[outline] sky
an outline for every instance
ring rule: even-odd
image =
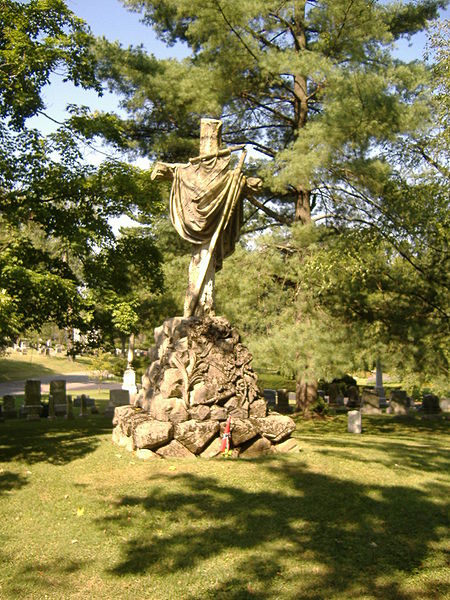
[[[170,48],[157,39],[151,28],[140,22],[141,14],[127,10],[120,0],[66,0],[69,7],[75,14],[87,22],[95,36],[104,36],[111,41],[118,41],[124,46],[143,44],[146,50],[159,58],[182,58],[188,54],[188,48],[180,44]],[[45,135],[55,130],[57,126],[51,119],[62,122],[67,116],[65,109],[68,104],[86,105],[95,110],[120,112],[119,98],[106,90],[100,98],[94,91],[84,90],[68,82],[63,82],[62,75],[53,74],[50,83],[43,91],[46,107],[45,111],[52,119],[39,115],[28,121],[28,126],[37,128]],[[396,52],[397,56],[404,60],[422,59],[426,40],[426,34],[417,34],[410,42],[403,40],[399,43]],[[87,161],[97,164],[104,159],[104,155],[88,149],[84,157]],[[139,166],[148,166],[148,161],[138,160]],[[449,8],[441,16],[448,18],[450,14]]]
[[[88,23],[93,33],[98,36],[104,36],[111,41],[119,41],[123,46],[143,44],[147,51],[153,53],[159,58],[173,57],[180,58],[187,55],[187,48],[180,45],[173,47],[168,47],[156,38],[150,27],[140,23],[141,14],[128,11],[119,0],[67,0],[67,4],[72,11]],[[106,111],[119,111],[119,99],[113,94],[106,92],[100,98],[94,91],[87,91],[62,81],[62,76],[53,75],[49,86],[44,89],[44,96],[46,104],[46,113],[58,121],[62,121],[65,116],[65,108],[67,104],[87,105],[94,109]],[[416,58],[422,58],[426,39],[424,33],[413,37],[413,42],[403,41],[398,45],[397,53],[399,57],[405,60],[412,60]],[[46,134],[55,129],[56,124],[40,115],[29,121],[29,125],[36,127]],[[448,17],[450,12],[447,8],[444,14]]]
[[[67,4],[74,13],[87,22],[95,36],[104,36],[111,41],[118,41],[124,46],[143,44],[147,51],[153,53],[159,58],[173,57],[181,58],[187,54],[187,50],[180,45],[176,47],[168,47],[157,39],[151,28],[141,23],[139,19],[141,15],[128,11],[119,0],[67,0]],[[43,94],[46,106],[45,112],[53,119],[61,122],[66,117],[65,108],[67,104],[87,105],[94,109],[106,111],[119,111],[119,98],[106,91],[101,98],[93,91],[81,89],[68,82],[63,82],[61,75],[53,74],[49,84],[44,90]],[[49,133],[56,128],[56,124],[44,116],[38,116],[28,122],[29,126],[36,127],[41,130],[43,134]]]

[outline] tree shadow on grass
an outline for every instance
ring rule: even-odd
[[[29,361],[19,360],[15,360],[11,358],[4,359],[0,359],[0,382],[9,382],[21,377],[30,379],[35,377],[38,378],[42,375],[52,375],[57,372],[53,369],[45,366],[40,363],[32,363],[32,355]],[[20,377],[16,377],[18,373]]]
[[[65,557],[61,557],[52,561],[27,561],[9,582],[5,582],[10,598],[69,598],[73,590],[68,587],[67,580],[67,576],[77,572],[81,572],[86,561],[79,560],[75,561]],[[4,561],[8,559],[6,557],[2,557]]]
[[[9,471],[2,471],[0,474],[0,497],[5,494],[12,492],[13,490],[17,490],[23,487],[28,484],[28,479],[20,474]]]
[[[101,416],[69,421],[58,419],[51,421],[44,419],[37,421],[16,420],[6,422],[0,426],[0,460],[5,461],[19,460],[29,464],[34,464],[40,462],[47,462],[57,465],[66,464],[94,451],[100,442],[97,436],[111,431],[111,421]]]
[[[204,583],[202,591],[178,596],[198,600],[205,598],[300,598],[321,599],[330,597],[411,600],[415,598],[441,598],[445,596],[442,581],[429,577],[418,595],[408,593],[401,589],[401,582],[421,568],[433,545],[438,542],[441,529],[449,522],[445,511],[421,490],[402,486],[363,485],[308,471],[302,464],[285,460],[266,459],[259,462],[267,481],[263,487],[248,490],[244,480],[236,487],[225,486],[217,478],[191,474],[157,478],[148,496],[124,496],[117,502],[123,509],[114,517],[99,520],[101,526],[129,528],[129,512],[132,506],[140,511],[139,534],[124,544],[122,561],[110,571],[117,576],[142,575],[161,577],[168,573],[177,573],[187,581],[190,571],[207,570],[209,561],[216,561],[219,556],[233,557],[223,575],[218,571],[215,583]]]
[[[429,445],[420,440],[410,438],[411,445],[389,441],[388,451],[386,451],[386,441],[377,441],[373,438],[369,439],[362,437],[355,438],[335,439],[326,438],[326,440],[312,437],[304,436],[310,445],[317,447],[314,451],[320,454],[344,459],[349,458],[354,461],[365,464],[381,464],[388,468],[394,468],[400,470],[409,470],[429,472],[439,472],[446,473],[450,472],[450,450],[443,446],[437,449],[435,444]],[[373,451],[379,451],[378,455]]]

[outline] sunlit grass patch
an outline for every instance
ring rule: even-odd
[[[299,422],[295,435],[302,449],[299,453],[252,460],[157,460],[144,462],[111,443],[111,423],[100,415],[74,421],[8,422],[0,426],[0,486],[1,552],[0,594],[1,598],[135,598],[298,598],[401,598],[406,600],[444,597],[448,576],[445,551],[448,544],[449,438],[444,420],[423,424],[420,419],[402,421],[365,417],[365,433],[360,436],[347,434],[343,417],[311,423]]]

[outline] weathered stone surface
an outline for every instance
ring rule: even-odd
[[[115,407],[114,412],[113,420],[112,422],[114,426],[121,425],[126,422],[130,420],[132,415],[135,414],[135,410],[133,406],[129,405],[124,406]]]
[[[213,458],[220,455],[222,441],[220,437],[216,437],[206,448],[201,454],[200,456],[203,458]]]
[[[249,415],[248,407],[238,407],[228,412],[230,417],[231,416],[234,420],[239,419],[247,419]]]
[[[134,431],[139,424],[143,422],[150,421],[152,420],[149,414],[141,410],[137,410],[134,415],[132,415],[129,421],[129,425],[127,429],[127,434],[132,436]]]
[[[286,439],[295,428],[295,423],[288,417],[273,412],[267,417],[267,403],[258,390],[256,374],[250,368],[251,354],[240,342],[238,332],[222,317],[187,318],[170,319],[155,331],[156,345],[150,353],[154,360],[143,377],[143,389],[137,407],[123,407],[116,414],[115,421],[118,425],[122,436],[131,437],[136,448],[158,451],[159,455],[175,456],[184,451],[180,445],[194,455],[214,456],[220,453],[221,440],[219,434],[219,424],[224,430],[226,418],[231,417],[232,426],[230,443],[236,457],[243,448],[247,456],[258,455],[272,450],[272,443],[278,443]],[[262,440],[256,443],[259,436]]]
[[[122,447],[131,452],[133,449],[133,441],[131,437],[124,434],[119,424],[113,429],[112,436],[112,442],[119,446]]]
[[[230,398],[224,403],[224,406],[227,410],[228,412],[235,409],[240,405],[239,400],[236,396],[234,396]]]
[[[239,457],[246,458],[251,458],[269,454],[273,452],[272,444],[266,437],[262,437],[255,440],[252,440],[248,442],[240,448]]]
[[[189,420],[189,414],[185,407],[183,399],[176,399],[175,405],[173,406],[172,410],[169,415],[170,421],[175,424],[185,421]],[[175,399],[170,399],[173,400]]]
[[[288,437],[295,429],[295,422],[289,416],[273,413],[263,418],[251,418],[252,422],[256,425],[258,432],[264,437],[274,443],[278,443]]]
[[[188,412],[185,407],[184,402],[181,398],[177,397],[169,398],[163,398],[160,394],[151,399],[149,413],[152,418],[161,421],[170,421],[174,423],[178,423],[189,419]]]
[[[135,447],[133,441],[132,437],[124,436],[120,438],[120,440],[118,445],[124,448],[126,451],[131,452],[133,451]]]
[[[211,412],[208,406],[202,405],[196,405],[198,406],[193,406],[189,411],[189,418],[198,421],[202,421],[206,420],[210,418],[210,412]]]
[[[364,389],[362,393],[361,408],[361,412],[364,414],[377,414],[381,413],[380,404],[380,399],[377,392],[373,389]]]
[[[231,441],[233,446],[239,446],[250,440],[258,435],[258,430],[254,423],[253,423],[248,419],[233,419],[232,422],[231,437]]]
[[[361,412],[356,410],[348,411],[348,424],[347,431],[350,433],[361,434],[362,430],[362,425]]]
[[[218,434],[219,428],[219,423],[216,421],[211,421],[197,422],[193,420],[190,420],[175,426],[175,430],[174,437],[179,441],[194,454],[199,454],[214,437]]]
[[[390,399],[390,404],[391,412],[396,415],[407,415],[410,403],[409,399],[405,390],[391,390]]]
[[[161,457],[157,454],[151,450],[147,449],[138,449],[135,451],[135,455],[138,459],[143,460],[156,459],[154,458],[160,459]]]
[[[118,425],[112,429],[112,439],[113,443],[118,444],[119,444],[120,438],[122,437],[123,433],[121,428],[120,425]]]
[[[196,384],[190,395],[190,402],[192,406],[200,404],[214,404],[214,395],[215,391],[213,387],[205,383]]]
[[[173,436],[174,425],[170,422],[163,422],[155,420],[150,420],[138,424],[133,432],[133,440],[136,448],[140,448],[155,449],[170,442]]]
[[[225,408],[217,405],[213,405],[210,410],[210,418],[213,420],[221,421],[225,421],[227,418],[227,412]]]
[[[132,435],[133,428],[135,428],[138,423],[152,419],[149,414],[128,404],[127,406],[116,407],[114,410],[113,424],[119,427],[124,435],[128,436]]]
[[[294,438],[290,438],[273,446],[272,448],[274,452],[279,453],[299,452],[300,450],[297,440],[293,439]]]
[[[195,454],[193,453],[177,440],[172,440],[168,445],[161,447],[156,450],[156,454],[164,458],[195,458]]]
[[[260,399],[251,403],[249,409],[249,416],[252,417],[265,417],[267,414],[267,404],[265,400],[264,399]]]
[[[173,397],[177,397],[181,398],[183,395],[183,382],[182,375],[178,368],[169,368],[164,371],[162,380],[160,384],[160,393],[162,397],[167,398]]]

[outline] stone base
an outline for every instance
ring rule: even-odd
[[[140,408],[130,405],[116,408],[113,422],[114,426],[112,437],[114,443],[130,451],[135,451],[138,458],[147,458],[155,454],[161,458],[192,458],[200,456],[204,458],[212,458],[222,455],[220,451],[222,438],[226,425],[217,421],[199,421],[189,420],[175,425],[169,421],[158,421]],[[269,416],[265,417],[231,420],[230,434],[231,448],[234,456],[251,457],[259,456],[275,452],[281,453],[298,451],[297,442],[289,437],[296,427],[294,421],[289,417],[272,412]]]
[[[151,363],[143,376],[141,393],[134,405],[116,406],[114,414],[114,442],[131,445],[133,450],[150,450],[162,457],[216,456],[220,452],[221,440],[227,420],[231,419],[231,445],[235,455],[241,452],[243,456],[266,454],[272,451],[273,446],[287,439],[295,428],[295,423],[289,417],[274,413],[267,417],[267,404],[257,385],[257,377],[251,366],[252,357],[249,351],[240,341],[239,334],[224,317],[176,317],[168,320],[155,330],[155,345],[150,352]],[[120,441],[124,436],[128,441]]]

